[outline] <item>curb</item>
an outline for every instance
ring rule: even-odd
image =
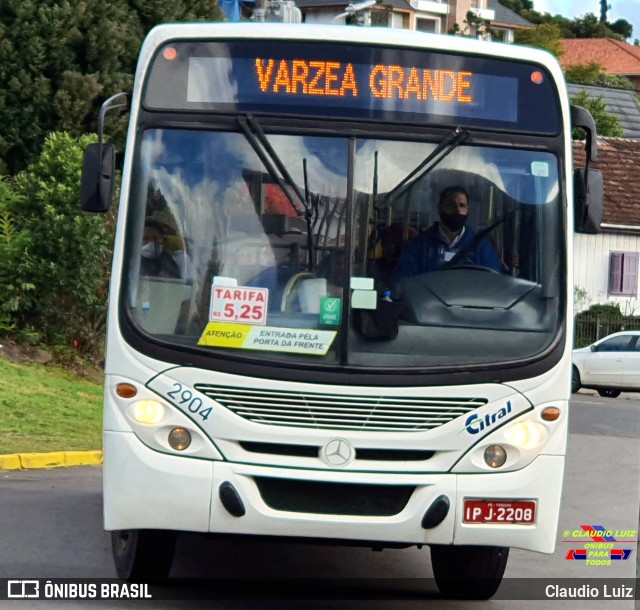
[[[66,451],[46,453],[25,453],[0,455],[0,470],[18,470],[51,468],[102,464],[103,458],[102,451]]]

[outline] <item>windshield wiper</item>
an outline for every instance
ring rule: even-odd
[[[239,117],[238,122],[245,136],[252,147],[269,173],[279,186],[298,216],[304,216],[307,228],[308,254],[308,262],[309,270],[313,271],[312,225],[313,211],[311,207],[306,174],[306,159],[303,166],[305,177],[305,190],[304,194],[293,180],[285,165],[265,135],[258,121],[251,114],[244,117]],[[291,187],[304,208],[304,212],[299,209],[287,185]]]
[[[454,131],[449,134],[426,158],[391,191],[386,195],[389,201],[396,199],[402,195],[424,176],[431,171],[459,145],[467,139],[470,135],[469,131],[457,127]]]

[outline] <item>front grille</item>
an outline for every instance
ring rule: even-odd
[[[321,447],[316,446],[298,445],[289,444],[257,442],[247,441],[240,441],[240,446],[246,451],[253,453],[299,457],[308,457],[315,458],[319,457]],[[357,448],[355,451],[355,460],[382,461],[422,461],[430,459],[435,453],[434,451],[424,450],[410,450]]]
[[[320,448],[316,446],[293,445],[274,443],[252,442],[244,441],[239,443],[244,450],[253,453],[300,457],[308,457],[317,458],[319,454]]]
[[[396,485],[371,485],[334,483],[288,480],[263,477],[254,478],[264,503],[274,510],[303,513],[379,517],[393,516],[401,512],[406,505],[416,486]]]
[[[387,396],[360,396],[257,389],[196,384],[195,388],[239,416],[253,422],[268,425],[322,429],[336,429],[383,431],[409,431],[418,432],[436,428],[487,404],[487,398],[431,398]]]
[[[356,460],[383,461],[422,461],[430,459],[435,453],[434,451],[422,450],[394,450],[380,449],[356,449]]]

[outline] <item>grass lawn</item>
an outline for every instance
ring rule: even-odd
[[[72,372],[53,366],[45,366],[37,364],[16,364],[0,358],[0,454],[31,452],[46,452],[66,450],[98,450],[102,448],[101,437],[103,385],[97,380],[92,381],[75,376]]]

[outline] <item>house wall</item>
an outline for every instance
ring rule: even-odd
[[[345,25],[346,21],[345,17],[336,18],[336,16],[344,12],[344,8],[329,7],[325,8],[304,9],[303,11],[305,24],[314,24]],[[392,11],[387,16],[387,26],[392,28],[409,29],[412,23],[411,18],[412,14],[407,11]]]
[[[607,233],[602,233],[597,235],[575,234],[574,239],[574,287],[584,290],[588,295],[575,304],[580,311],[586,309],[592,304],[619,303],[622,313],[640,315],[640,300],[637,288],[635,294],[631,296],[608,295],[610,252],[640,252],[640,236],[634,235]]]
[[[310,24],[338,24],[345,25],[345,18],[343,17],[337,20],[334,20],[336,16],[342,12],[334,9],[329,11],[323,10],[318,11],[306,10],[305,13],[305,23]]]
[[[446,31],[448,31],[457,23],[463,31],[467,27],[464,23],[467,14],[472,8],[477,9],[487,9],[487,0],[450,0],[449,5],[449,13],[446,22]]]

